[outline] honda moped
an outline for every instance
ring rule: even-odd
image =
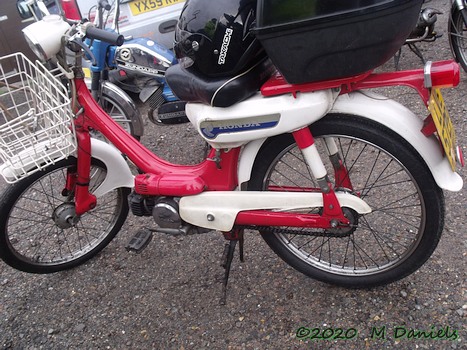
[[[176,165],[160,158],[128,134],[96,102],[86,85],[82,68],[82,51],[86,49],[86,38],[117,44],[122,39],[118,34],[95,28],[92,23],[68,22],[57,16],[42,22],[48,30],[37,30],[38,22],[25,29],[25,35],[38,54],[53,54],[70,84],[63,86],[39,64],[33,64],[20,54],[15,55],[18,73],[15,77],[1,76],[1,82],[10,89],[1,96],[0,155],[3,161],[0,172],[10,184],[0,197],[0,257],[13,268],[32,273],[51,273],[75,267],[89,260],[105,247],[121,229],[129,210],[137,217],[152,217],[156,225],[152,229],[138,232],[128,248],[135,251],[143,250],[155,231],[171,235],[203,234],[212,231],[221,232],[228,241],[224,256],[226,286],[235,247],[239,246],[242,260],[245,229],[258,231],[277,255],[297,270],[310,277],[340,286],[365,288],[394,282],[414,272],[431,256],[440,239],[444,223],[444,190],[459,191],[464,183],[456,170],[463,159],[440,89],[459,84],[459,65],[453,61],[429,62],[422,69],[375,73],[372,69],[360,74],[305,83],[290,83],[276,69],[268,55],[235,77],[211,79],[204,86],[202,77],[193,75],[181,64],[173,66],[167,71],[167,78],[177,96],[187,101],[187,116],[211,149],[205,160],[196,165]],[[423,119],[404,106],[370,90],[390,86],[408,86],[416,92],[428,109]],[[66,63],[65,48],[76,54],[73,64]],[[90,137],[93,130],[100,132],[111,144]],[[138,167],[140,173],[132,175],[126,158]]]

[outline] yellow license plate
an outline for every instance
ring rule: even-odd
[[[184,2],[186,0],[137,0],[129,3],[130,9],[133,15],[137,15],[153,11],[169,6]]]
[[[456,137],[454,128],[445,105],[440,89],[432,88],[428,109],[430,111],[437,130],[438,136],[442,144],[445,151],[445,154],[449,161],[453,172],[456,168]]]
[[[85,78],[91,78],[91,72],[89,68],[83,67],[83,73],[84,71]]]

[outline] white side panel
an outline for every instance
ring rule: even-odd
[[[207,142],[216,148],[229,148],[241,146],[251,141],[290,132],[308,125],[323,117],[330,109],[337,94],[329,89],[321,91],[299,94],[295,97],[291,94],[269,97],[264,97],[259,93],[246,100],[227,108],[213,107],[199,103],[187,103],[186,108],[187,116]]]

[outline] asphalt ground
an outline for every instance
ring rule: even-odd
[[[467,327],[466,221],[467,195],[465,188],[458,193],[446,193],[446,219],[444,232],[437,249],[427,263],[415,273],[393,284],[368,290],[353,290],[332,286],[307,278],[281,261],[255,232],[246,232],[245,263],[240,263],[236,254],[231,270],[226,305],[220,305],[223,270],[220,263],[225,241],[220,233],[175,237],[158,234],[141,254],[129,254],[124,247],[138,229],[152,224],[151,219],[143,220],[130,215],[121,232],[99,255],[84,265],[69,271],[48,275],[34,275],[16,271],[0,262],[0,349],[301,349],[466,349]],[[142,142],[170,161],[194,164],[201,159],[205,146],[190,125],[170,126],[154,126],[146,119],[147,128]],[[443,91],[461,145],[466,155],[467,75],[462,71],[462,80],[458,88]],[[432,60],[451,59],[446,29],[449,0],[433,0],[428,5],[442,10],[437,27],[442,36],[434,43],[426,43],[419,46],[426,58]],[[424,115],[416,94],[408,89],[391,88],[382,91]],[[318,339],[305,341],[297,339],[298,329],[341,333],[341,338],[333,340]],[[400,62],[400,69],[418,68],[422,64],[414,54],[404,46]],[[416,335],[419,330],[433,335],[427,339],[419,339]],[[391,69],[394,62],[388,62],[383,69]],[[466,169],[461,169],[460,174],[466,180]]]

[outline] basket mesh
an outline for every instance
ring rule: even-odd
[[[0,170],[1,174],[7,182],[12,183],[68,156],[76,150],[76,141],[73,130],[72,113],[66,88],[39,62],[33,63],[22,54],[18,53],[0,58],[0,164]]]

